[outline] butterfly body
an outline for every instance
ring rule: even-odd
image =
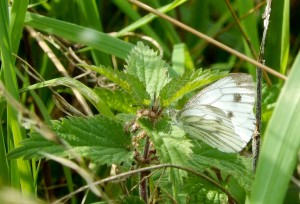
[[[250,75],[241,73],[237,74],[232,74],[213,83],[202,90],[189,100],[182,110],[177,113],[176,118],[178,124],[192,137],[203,141],[211,146],[216,148],[224,152],[240,152],[247,144],[251,138],[255,128],[255,119],[253,109],[255,101],[255,92],[253,79]]]

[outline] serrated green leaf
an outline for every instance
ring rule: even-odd
[[[106,89],[98,87],[94,89],[95,93],[112,109],[116,110],[123,113],[132,113],[137,111],[137,107],[132,105],[136,105],[136,103],[134,99],[127,93],[121,90],[113,90],[113,91]]]
[[[129,84],[128,84],[126,80],[123,72],[119,72],[118,70],[114,70],[111,68],[107,68],[103,66],[96,66],[84,64],[79,65],[87,69],[92,70],[104,76],[113,82],[118,85],[123,89],[129,93],[131,92],[131,88]]]
[[[167,124],[165,120],[160,121],[155,125],[155,129],[144,120],[139,120],[140,124],[146,131],[149,136],[150,136],[158,155],[161,163],[168,163],[177,165],[186,166],[187,162],[190,158],[190,154],[192,154],[192,145],[189,140],[182,136],[186,133],[178,128],[174,128],[172,134],[168,134],[164,133],[168,129],[166,125],[160,125],[159,123]],[[172,193],[173,197],[178,197],[178,193],[180,189],[180,187],[183,182],[183,178],[187,176],[187,172],[173,168],[167,170],[169,173],[169,179],[172,184]]]
[[[227,72],[221,72],[208,70],[202,71],[202,69],[200,69],[196,71],[186,72],[181,76],[174,78],[171,79],[169,83],[165,85],[163,89],[161,91],[160,97],[162,100],[162,105],[165,107],[169,106],[171,103],[179,99],[186,94],[196,89],[209,84],[210,83],[225,76]]]
[[[120,113],[116,115],[116,118],[123,123],[125,123],[129,121],[134,121],[136,118],[136,114],[128,114],[124,113]]]
[[[146,88],[142,82],[139,79],[132,75],[128,74],[126,74],[126,79],[128,83],[132,88],[131,94],[134,99],[135,99],[138,104],[134,104],[137,105],[149,105],[150,103],[151,102],[149,93],[147,93]]]
[[[240,185],[245,188],[246,191],[250,191],[252,184],[253,178],[253,174],[251,164],[252,163],[251,158],[242,157],[237,154],[230,154],[221,152],[209,146],[204,143],[198,142],[193,142],[194,147],[192,148],[193,152],[191,162],[192,165],[197,168],[198,171],[200,171],[213,167],[233,176],[233,177],[237,179]]]
[[[102,116],[97,116],[93,117],[83,117],[65,118],[60,121],[53,121],[53,128],[57,135],[68,143],[76,152],[84,157],[90,158],[92,161],[101,164],[106,164],[119,163],[125,159],[130,157],[131,153],[128,149],[131,143],[131,139],[129,135],[124,132],[122,125],[118,122]],[[61,156],[72,156],[61,146],[59,146],[52,142],[46,140],[37,133],[31,133],[31,137],[22,141],[22,146],[13,150],[9,154],[9,158],[18,158],[23,156],[25,159],[36,158],[40,158],[43,156],[39,153],[41,151]]]
[[[137,78],[143,83],[146,88],[147,93],[150,95],[152,100],[153,100],[155,96],[158,96],[162,88],[169,80],[168,75],[168,65],[165,61],[161,59],[157,52],[155,52],[147,46],[144,46],[142,42],[138,42],[137,46],[134,47],[126,59],[127,64],[126,68],[126,72],[131,75]],[[133,88],[137,89],[140,87],[135,87]]]
[[[167,135],[163,135],[153,134],[153,142],[162,163],[169,163],[184,166],[186,166],[186,162],[190,159],[190,154],[192,153],[191,149],[192,145],[189,140],[188,140],[184,137],[179,138]],[[183,178],[188,176],[186,171],[184,171],[180,170],[172,168],[168,169],[170,182],[172,183],[172,188],[173,192],[172,193],[174,197],[177,197],[180,189],[180,187],[183,183]]]
[[[150,136],[156,150],[157,150],[161,163],[167,163],[185,166],[187,165],[187,161],[191,159],[192,149],[191,151],[192,145],[189,140],[183,137],[185,133],[180,129],[175,127],[171,134],[167,134],[164,132],[169,132],[166,124],[169,123],[165,120],[162,120],[157,123],[154,128],[148,120],[144,119],[140,119],[139,122],[140,125],[147,133]],[[177,178],[174,182],[181,183],[183,177],[187,176],[187,173],[185,171],[174,169],[170,169],[171,175],[171,179]]]
[[[150,103],[150,95],[146,92],[146,88],[144,84],[136,77],[133,75],[108,68],[101,66],[100,67],[88,65],[80,65],[88,69],[90,69],[106,77],[118,85],[124,90],[130,94],[131,94],[138,104],[133,104],[136,105],[149,105]]]
[[[162,162],[163,163],[168,163],[185,166],[187,160],[191,159],[192,149],[191,150],[192,145],[191,141],[187,139],[184,137],[176,137],[169,135],[159,135],[154,133],[153,136],[153,141]],[[181,176],[185,176],[187,175],[183,175]]]
[[[228,196],[218,188],[216,187],[206,180],[200,177],[193,176],[189,176],[189,178],[183,183],[187,184],[183,186],[183,190],[187,195],[187,203],[201,203],[205,204],[206,203],[223,204],[228,203]]]

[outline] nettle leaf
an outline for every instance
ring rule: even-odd
[[[130,157],[132,153],[129,149],[131,142],[130,136],[124,132],[122,124],[114,120],[101,116],[96,116],[94,117],[71,117],[65,118],[60,121],[53,121],[53,129],[59,137],[63,139],[79,154],[90,159],[94,162],[101,164],[106,164],[119,163]],[[36,158],[40,158],[44,157],[39,152],[45,152],[61,156],[72,156],[61,146],[57,145],[54,143],[46,140],[37,133],[33,131],[30,138],[26,139],[21,142],[22,146],[15,149],[9,153],[9,158],[15,158],[24,157],[25,159]]]
[[[134,99],[135,99],[138,104],[135,105],[149,105],[151,100],[150,101],[150,96],[148,92],[147,94],[146,88],[142,82],[139,79],[132,75],[128,74],[126,74],[126,79],[128,83],[132,88],[130,93]]]
[[[192,146],[191,141],[184,137],[184,132],[178,128],[173,128],[172,133],[168,134],[165,132],[169,132],[169,128],[167,126],[167,120],[162,120],[157,123],[155,129],[151,126],[149,121],[141,119],[139,123],[143,128],[150,136],[159,157],[161,163],[166,163],[179,165],[184,166],[188,165],[187,161],[191,159],[192,150]],[[182,178],[187,176],[187,173],[184,171],[176,169],[169,169],[173,178],[178,182],[182,182]]]
[[[220,203],[220,204],[224,203],[228,203],[228,196],[218,188],[206,180],[200,177],[199,177],[191,175],[184,181],[183,191],[186,195],[187,204],[188,203],[216,203],[216,204]]]
[[[161,90],[169,80],[168,73],[169,65],[165,61],[161,59],[157,52],[155,52],[147,46],[143,45],[144,44],[138,41],[137,45],[132,50],[129,55],[126,59],[127,64],[126,68],[126,72],[131,75],[135,76],[137,78],[143,83],[146,88],[147,93],[151,96],[151,99],[154,99],[155,96],[158,96]]]
[[[146,89],[145,84],[140,81],[135,75],[133,75],[115,70],[101,66],[100,67],[89,65],[80,65],[86,68],[95,71],[100,74],[106,77],[113,82],[118,85],[125,91],[132,95],[132,96],[136,101],[138,104],[145,105],[149,105],[150,103],[150,96],[147,92]]]
[[[94,89],[95,93],[112,109],[116,110],[120,112],[127,113],[132,113],[137,111],[137,110],[136,106],[132,106],[137,104],[136,103],[134,99],[127,93],[121,90],[110,90],[98,87]]]
[[[193,154],[191,155],[192,159],[190,160],[192,165],[197,168],[197,171],[202,171],[209,168],[213,167],[220,170],[221,172],[226,173],[233,176],[246,191],[250,191],[254,177],[252,170],[252,163],[251,158],[242,157],[237,154],[232,154],[221,152],[205,144],[205,143],[193,141]]]
[[[209,84],[215,81],[216,80],[226,76],[227,72],[221,72],[208,70],[202,71],[202,69],[199,69],[195,71],[186,72],[181,76],[174,78],[173,78],[165,85],[161,91],[160,96],[162,100],[162,104],[164,107],[168,107],[172,102],[176,101],[182,97],[186,94],[194,90]]]
[[[124,73],[117,70],[113,70],[113,69],[108,67],[108,68],[105,67],[100,65],[99,67],[97,66],[82,64],[80,66],[84,67],[84,68],[92,70],[104,76],[113,82],[118,85],[127,92],[130,93],[132,89],[132,87],[127,83],[126,78]]]

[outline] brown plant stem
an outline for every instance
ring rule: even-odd
[[[148,198],[148,180],[147,178],[151,171],[144,171],[140,173],[140,185],[139,189],[140,196],[147,204]],[[143,159],[142,163],[147,163],[147,161],[150,161],[149,156],[150,139],[148,135],[147,134],[144,148]]]

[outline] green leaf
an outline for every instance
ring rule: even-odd
[[[65,118],[60,121],[53,121],[53,128],[57,135],[68,143],[78,153],[84,157],[90,158],[94,162],[101,164],[106,164],[119,163],[129,158],[132,153],[128,149],[131,143],[131,139],[129,135],[124,132],[122,124],[114,120],[101,116],[96,116],[94,117],[83,117]],[[62,156],[73,156],[68,154],[68,151],[61,146],[57,145],[54,143],[46,140],[37,133],[30,133],[31,137],[22,141],[22,146],[13,150],[9,154],[9,158],[15,158],[24,157],[25,159],[36,158],[40,158],[43,156],[39,152],[45,152]]]
[[[252,48],[254,52],[259,50],[259,44],[258,29],[259,27],[253,25],[257,25],[257,18],[255,15],[251,15],[244,19],[240,22],[240,23],[244,32],[251,44]],[[242,1],[237,1],[237,9],[241,17],[242,16],[244,15],[255,6],[255,2],[251,0],[246,0]],[[243,36],[244,35],[239,35],[242,37],[244,48],[246,55],[252,58],[257,59],[258,53],[254,53],[257,55],[253,56],[249,46]],[[255,66],[247,62],[244,66],[248,68],[248,72],[253,76],[255,76]]]
[[[191,159],[192,149],[191,150],[192,145],[191,141],[187,139],[184,137],[179,137],[172,135],[161,135],[153,133],[153,141],[157,151],[162,163],[168,163],[185,166],[187,161],[187,160]],[[181,174],[182,176],[186,176],[185,174]]]
[[[251,164],[251,159],[249,158],[242,157],[237,154],[230,154],[221,152],[203,143],[193,141],[193,152],[191,162],[192,166],[196,167],[198,171],[202,171],[208,168],[212,168],[213,167],[233,176],[233,177],[237,179],[240,185],[245,188],[246,191],[250,191],[252,184],[253,176]]]
[[[282,89],[272,116],[266,129],[256,171],[256,175],[251,196],[251,203],[282,203],[292,175],[298,160],[298,156],[300,144],[300,139],[299,135],[300,129],[300,116],[299,112],[300,108],[300,85],[299,81],[300,75],[300,53],[299,51],[290,73],[289,76]]]
[[[116,110],[123,113],[132,113],[137,111],[137,107],[132,105],[136,105],[136,103],[134,99],[127,93],[121,90],[111,90],[98,87],[94,89],[95,93],[112,109]]]
[[[118,85],[123,89],[129,93],[131,92],[131,88],[127,81],[126,80],[124,73],[121,72],[117,70],[113,70],[113,69],[109,67],[107,68],[103,66],[96,66],[84,64],[82,64],[78,65],[88,69],[92,70],[104,76],[113,82]]]
[[[168,75],[168,71],[169,65],[165,61],[161,59],[161,56],[158,56],[157,52],[155,52],[147,46],[144,46],[142,42],[138,42],[137,46],[134,47],[126,59],[127,64],[126,68],[126,72],[131,75],[139,79],[143,83],[146,88],[147,93],[150,95],[152,100],[153,100],[155,96],[158,96],[162,88],[169,80]],[[132,87],[135,89],[139,89],[139,87]]]
[[[269,25],[267,39],[266,37],[265,55],[265,59],[266,65],[272,68],[281,73],[285,74],[287,70],[288,64],[290,41],[290,1],[282,0],[272,1],[272,8]],[[276,82],[278,79],[271,76]]]
[[[114,117],[114,115],[104,102],[94,93],[95,92],[79,81],[72,78],[66,77],[60,77],[62,78],[58,78],[42,82],[29,86],[25,89],[21,90],[22,91],[31,90],[44,87],[51,86],[57,86],[61,85],[76,89],[77,90],[88,100],[95,106],[100,113],[108,117]]]
[[[80,65],[85,68],[90,69],[106,77],[118,85],[131,95],[135,99],[138,104],[134,104],[137,105],[149,105],[150,103],[150,96],[146,91],[145,85],[137,78],[133,75],[115,70],[110,69],[112,68],[105,68],[104,66],[96,67],[98,66],[84,65]]]
[[[157,41],[157,42],[163,49],[166,56],[170,56],[170,52],[167,44],[162,37],[162,33],[155,32],[158,30],[157,29],[156,27],[156,31],[153,26],[149,26],[149,23],[159,16],[156,15],[151,13],[141,17],[140,16],[136,9],[130,5],[127,1],[119,0],[113,0],[113,1],[119,8],[119,9],[124,11],[134,22],[121,30],[114,36],[119,37],[130,32],[134,31],[139,28],[143,31],[143,33]],[[156,8],[159,12],[164,13],[165,13],[174,9],[187,1],[188,0],[176,0],[160,8]],[[166,35],[172,35],[168,37],[171,39],[174,38],[177,40],[173,40],[179,42],[180,40],[178,36],[178,33],[176,33],[175,29],[166,22],[158,22],[163,25],[161,25],[165,30]],[[159,6],[161,5],[157,2],[151,2]]]
[[[14,60],[12,54],[18,50],[19,42],[23,28],[24,14],[29,1],[17,2],[13,2],[12,11],[10,8],[11,2],[5,1],[0,1],[0,34],[1,38],[0,43],[1,57],[0,55],[1,67],[1,81],[7,90],[8,93],[18,101],[20,101],[16,69]],[[11,185],[18,189],[22,189],[22,192],[28,194],[34,193],[34,186],[32,176],[32,170],[29,162],[20,160],[14,161],[8,163],[5,157],[5,154],[0,156],[1,164],[0,180],[1,186],[6,185]],[[23,128],[18,120],[18,110],[14,110],[9,100],[6,107],[5,107],[3,102],[0,107],[0,112],[5,111],[5,118],[2,114],[1,120],[5,122],[0,129],[0,136],[2,141],[0,145],[0,153],[5,152],[13,147],[18,146],[18,144],[25,136],[25,129]],[[3,178],[8,173],[10,174],[9,178]],[[7,130],[7,132],[3,132],[2,128]],[[1,97],[3,101],[3,96],[1,96]],[[8,141],[9,145],[6,145]]]
[[[39,30],[62,37],[68,39],[77,43],[82,43],[86,45],[101,51],[105,53],[113,55],[123,59],[127,56],[130,50],[132,49],[133,45],[131,44],[113,37],[107,34],[91,29],[74,24],[68,22],[62,21],[56,19],[43,16],[27,12],[25,21],[26,25],[30,26]]]
[[[132,89],[131,93],[130,93],[135,100],[136,100],[138,104],[135,105],[149,105],[151,101],[150,100],[150,95],[147,93],[145,85],[137,78],[135,76],[128,74],[126,74],[126,78],[128,83]]]
[[[227,72],[221,72],[208,70],[202,71],[202,69],[198,69],[200,70],[194,71],[186,72],[181,76],[174,78],[172,78],[170,82],[164,86],[164,87],[161,92],[162,105],[165,107],[169,106],[171,103],[179,99],[186,94],[196,89],[209,84],[210,83],[225,76]]]
[[[174,127],[172,134],[167,134],[164,132],[168,132],[168,121],[164,120],[159,121],[155,126],[155,128],[151,125],[149,121],[144,119],[140,119],[139,123],[151,138],[151,142],[152,141],[159,157],[160,163],[168,163],[177,165],[186,166],[188,161],[191,157],[192,151],[191,149],[192,145],[189,140],[184,137],[184,132],[178,128]],[[169,179],[172,184],[172,191],[173,197],[177,197],[181,186],[183,182],[183,178],[187,176],[187,172],[172,168],[167,170],[169,173]]]
[[[262,90],[262,100],[263,98],[262,105],[262,118],[263,126],[262,124],[263,130],[262,132],[264,132],[267,125],[271,117],[273,112],[276,105],[276,102],[280,92],[280,90],[282,87],[282,85],[278,83],[277,84],[273,84],[271,87],[265,84],[263,85]]]
[[[200,177],[193,176],[189,176],[189,178],[185,181],[185,185],[183,186],[183,190],[187,195],[187,203],[217,203],[215,204],[222,203],[228,203],[228,196],[218,188],[216,187],[206,180]]]
[[[155,127],[151,124],[149,120],[145,119],[139,119],[139,123],[141,127],[145,130],[150,137],[152,142],[153,142],[154,146],[158,153],[159,157],[161,163],[167,163],[185,166],[189,163],[186,162],[191,159],[192,149],[191,151],[192,145],[189,140],[184,137],[185,132],[175,126],[174,127],[171,134],[170,132],[169,121],[163,119],[156,123]],[[183,171],[179,171],[175,169],[171,169],[170,171],[175,172],[177,181],[182,182],[182,177],[187,176],[187,173]]]
[[[170,72],[170,75],[171,77],[176,76],[180,76],[187,70],[189,71],[194,70],[194,65],[186,44],[182,43],[180,44],[178,44],[174,45],[173,51],[172,54],[172,68]]]
[[[119,199],[119,203],[128,204],[144,204],[145,202],[141,200],[141,198],[139,196],[127,195]],[[107,202],[103,203],[103,204],[107,204],[105,203]]]

